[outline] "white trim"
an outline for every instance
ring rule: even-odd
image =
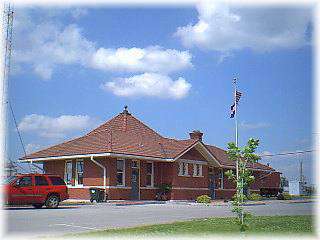
[[[221,179],[222,177],[221,189],[224,189],[224,170],[222,167],[221,172],[222,170],[222,174]]]
[[[146,164],[151,163],[152,168],[151,175],[151,185],[145,185],[148,187],[154,187],[154,163],[152,162],[146,162]],[[146,175],[147,177],[147,173],[146,171]],[[147,170],[147,167],[146,168]]]
[[[208,155],[212,157],[219,167],[228,168],[236,168],[228,165],[221,165],[217,159],[210,153],[204,145],[203,143],[197,142],[196,143],[180,154],[177,157],[173,158],[165,158],[147,157],[134,155],[126,154],[120,154],[107,152],[107,153],[85,154],[74,155],[64,156],[57,156],[38,158],[23,159],[19,159],[18,162],[41,162],[51,160],[65,160],[79,158],[90,158],[91,156],[96,157],[113,157],[117,158],[118,157],[132,159],[138,159],[152,161],[169,162],[173,162],[175,161],[184,154],[191,149],[199,144],[208,154]],[[250,170],[256,171],[271,172],[275,171],[276,173],[275,169],[265,170],[262,169],[248,168]]]
[[[147,190],[151,190],[160,189],[157,187],[145,186],[147,187],[140,187],[140,189]]]
[[[219,188],[214,188],[217,189],[223,189],[224,187],[224,169],[222,168],[218,168],[219,173],[218,178],[217,177],[215,181],[217,181],[221,180],[221,183]],[[221,178],[220,175],[220,171],[221,173]],[[216,176],[215,172],[214,175]]]
[[[236,189],[215,189],[216,192],[216,190],[219,191],[236,191]]]
[[[122,184],[117,185],[119,184],[116,185],[120,187],[122,187],[120,186],[125,187],[126,185],[125,180],[126,180],[125,176],[126,168],[125,159],[116,159],[116,182],[117,180],[117,176],[118,172],[117,165],[117,161],[123,161],[123,165],[122,178]]]
[[[189,172],[189,163],[186,162],[182,160],[179,160],[178,163],[178,170],[179,168],[178,176],[185,177],[190,177]],[[184,165],[184,172],[185,172],[183,175],[183,163]]]
[[[103,188],[105,187],[107,189],[131,189],[131,187],[121,186],[83,186],[79,185],[77,186],[66,186],[69,188],[76,189],[80,189],[95,188]]]
[[[18,160],[20,162],[24,162],[37,161],[42,162],[40,161],[55,160],[69,159],[82,158],[90,158],[91,156],[96,157],[109,157],[122,158],[135,159],[139,159],[153,161],[173,162],[175,160],[171,158],[161,158],[149,157],[141,156],[126,154],[122,154],[112,153],[108,152],[108,153],[87,154],[72,155],[66,156],[54,156],[50,157],[34,158]]]
[[[81,186],[79,187],[83,186],[83,183],[81,184],[78,183],[78,162],[82,162],[82,176],[83,180],[82,181],[84,180],[84,160],[82,159],[78,159],[77,158],[76,163],[75,174],[76,172],[75,177],[75,186]]]
[[[254,168],[246,168],[249,170],[255,171],[270,172],[278,172],[274,170],[276,169],[266,170]],[[229,169],[236,169],[236,167],[234,166],[226,165],[222,165],[222,168]]]
[[[103,175],[104,175],[103,177],[103,181],[104,189],[106,189],[106,183],[107,171],[106,167],[101,164],[95,160],[94,159],[92,155],[91,157],[91,161],[101,168],[103,169]]]
[[[177,161],[183,161],[187,163],[195,164],[208,165],[208,162],[207,161],[197,160],[184,159],[180,159]]]
[[[205,146],[201,141],[197,141],[197,142],[188,148],[176,157],[175,156],[174,161],[178,160],[178,159],[194,147],[198,147],[197,146],[201,147],[201,149],[203,149],[211,158],[210,160],[214,162],[220,167],[221,165],[220,163],[211,153]],[[203,155],[201,152],[199,153]],[[207,158],[206,161],[208,161]]]
[[[72,186],[72,182],[73,168],[73,161],[71,160],[66,160],[65,163],[64,178],[64,180],[67,186]],[[67,163],[71,163],[71,180],[69,185],[67,182],[67,178],[66,180],[67,174],[66,175],[67,171]]]
[[[208,188],[196,188],[182,187],[174,187],[171,189],[176,190],[211,190]]]
[[[202,164],[196,163],[194,163],[193,166],[193,177],[204,177],[203,174],[203,168]],[[197,164],[199,167],[199,175],[197,175]]]

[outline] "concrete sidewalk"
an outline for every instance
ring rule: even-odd
[[[230,207],[229,203],[220,202],[221,206],[213,204],[200,204],[189,202],[175,202],[171,201],[164,204],[117,205],[112,203],[84,204],[66,206],[61,206],[56,209],[36,209],[30,206],[26,207],[6,208],[4,211],[7,224],[7,233],[14,234],[23,234],[24,239],[30,233],[30,240],[32,236],[53,236],[62,235],[68,233],[76,233],[94,230],[99,230],[122,227],[132,227],[144,225],[166,223],[202,218],[215,217],[231,217],[235,216]],[[297,203],[297,201],[274,201],[270,201],[264,205],[255,205],[245,206],[246,211],[250,211],[253,215],[258,216],[291,215],[310,215],[314,214],[313,209],[314,203]]]
[[[164,201],[146,200],[108,200],[105,202],[98,203],[101,204],[120,206],[141,205],[152,204],[162,204],[195,205],[202,205],[202,203],[196,203],[195,201],[177,200]],[[315,202],[315,199],[294,199],[290,200],[270,200],[250,201],[246,201],[244,205],[246,206],[257,205],[263,205],[270,204],[275,202],[280,203],[304,203]],[[76,199],[69,199],[62,202],[61,205],[90,205],[97,204],[96,202],[91,203],[90,200]],[[206,204],[204,205],[219,206],[226,206],[231,205],[231,201],[226,202],[222,200],[213,200],[210,204]]]

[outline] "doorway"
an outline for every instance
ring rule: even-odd
[[[208,176],[209,180],[209,184],[210,194],[211,199],[215,199],[215,179],[214,172],[212,167],[210,167],[209,170]]]
[[[131,171],[131,199],[134,200],[139,200],[140,196],[140,192],[139,185],[140,185],[139,174],[140,173],[139,170],[140,170],[139,166],[139,162],[135,160],[132,160]]]

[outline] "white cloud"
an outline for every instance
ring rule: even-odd
[[[63,115],[55,118],[43,115],[33,114],[24,117],[18,125],[19,130],[23,132],[31,132],[36,134],[40,136],[40,137],[57,139],[66,137],[66,135],[70,134],[76,131],[87,130],[97,125],[99,122],[86,115]]]
[[[70,24],[65,26],[58,20],[63,13],[61,11],[55,12],[45,12],[43,18],[31,18],[30,12],[20,10],[17,14],[15,30],[15,49],[13,58],[16,68],[21,70],[14,73],[20,74],[27,68],[24,66],[30,67],[34,74],[45,80],[50,80],[56,69],[61,65],[79,65],[86,68],[91,68],[103,71],[107,71],[121,73],[137,73],[142,74],[126,78],[119,78],[110,82],[105,83],[103,88],[119,96],[153,96],[167,98],[179,99],[185,97],[190,90],[191,84],[181,77],[176,80],[171,79],[168,74],[192,67],[192,55],[187,51],[181,51],[174,49],[166,49],[159,46],[150,46],[143,48],[139,48],[135,47],[129,48],[122,47],[118,48],[112,48],[96,47],[96,43],[87,39],[84,35],[81,28],[75,24]],[[78,18],[88,13],[83,9],[72,9],[69,13],[74,18]],[[56,135],[61,134],[48,132],[41,134]],[[27,64],[22,67],[18,67],[23,64]]]
[[[266,128],[270,127],[270,124],[268,123],[263,122],[257,123],[251,123],[241,122],[239,125],[239,127],[245,130],[257,129]]]
[[[13,59],[16,64],[24,63],[30,65],[33,72],[41,78],[45,80],[51,79],[55,69],[60,65],[67,65],[76,64],[88,68],[92,68],[105,71],[138,73],[149,72],[155,72],[165,74],[178,71],[192,67],[191,59],[192,55],[187,51],[181,51],[173,49],[165,49],[159,46],[150,46],[143,48],[131,47],[133,48],[105,48],[103,47],[97,48],[95,43],[85,37],[80,27],[75,24],[70,24],[64,27],[58,19],[60,15],[54,14],[49,17],[48,13],[42,22],[37,22],[36,17],[34,20],[28,12],[19,11],[17,14],[17,23],[15,27],[15,49]],[[85,14],[82,10],[73,9],[70,15],[79,16]]]
[[[36,151],[40,150],[42,147],[40,144],[30,143],[26,145],[25,149],[27,154],[29,154]]]
[[[248,8],[233,8],[215,1],[203,1],[197,7],[198,15],[198,19],[197,23],[177,28],[175,35],[180,38],[184,46],[189,47],[195,46],[204,49],[212,50],[220,52],[226,52],[248,48],[257,51],[267,51],[282,48],[297,48],[307,44],[306,35],[306,31],[311,19],[311,13],[310,9],[302,8]]]
[[[167,98],[180,99],[184,97],[188,94],[191,87],[191,84],[187,82],[184,78],[180,77],[176,80],[172,79],[168,76],[155,73],[146,73],[125,78],[117,78],[110,82],[106,82],[105,84],[101,86],[105,91],[110,91],[116,95],[125,97],[146,96],[150,96],[162,98]]]
[[[80,64],[85,65],[92,55],[95,50],[94,43],[83,37],[81,30],[77,25],[72,24],[62,28],[55,24],[49,23],[42,23],[33,28],[27,33],[25,33],[24,29],[18,29],[16,47],[13,58],[16,64],[25,63],[32,65],[33,72],[45,80],[50,79],[55,68],[59,64]]]
[[[71,9],[71,14],[73,18],[77,20],[82,17],[88,14],[88,11],[86,9],[80,8],[76,8],[72,10]]]
[[[151,46],[146,48],[126,48],[110,49],[101,48],[96,51],[93,56],[91,64],[94,68],[110,71],[144,72],[155,72],[168,73],[178,71],[192,66],[191,61],[192,55],[187,51],[180,51],[172,49],[164,49],[158,46]]]

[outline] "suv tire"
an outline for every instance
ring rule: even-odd
[[[57,208],[59,205],[59,197],[56,195],[50,195],[47,199],[45,203],[46,207],[49,208]]]
[[[32,206],[37,209],[41,209],[43,205],[44,204],[33,204]]]

